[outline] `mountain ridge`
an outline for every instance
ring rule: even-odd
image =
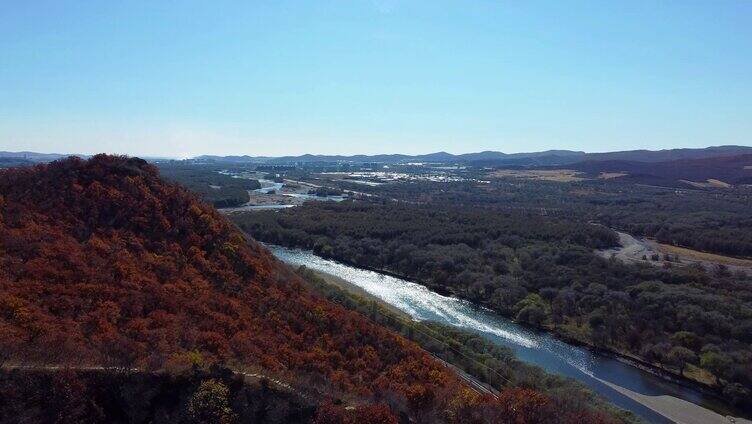
[[[506,165],[562,165],[585,161],[626,160],[645,162],[659,162],[683,159],[696,159],[744,154],[752,154],[752,147],[739,145],[723,145],[701,148],[683,148],[652,150],[646,149],[591,153],[580,151],[555,149],[535,152],[507,153],[490,150],[458,154],[454,154],[443,151],[414,155],[396,153],[368,155],[361,154],[351,155],[325,155],[308,153],[300,155],[271,156],[231,155],[200,155],[185,160],[191,161],[207,161],[219,163],[256,164],[282,164],[326,162],[375,163],[394,164],[414,162],[434,162],[441,163],[452,162],[491,166]],[[90,155],[0,151],[0,158],[43,163],[75,155],[87,159]],[[150,160],[178,160],[162,158],[144,158]]]
[[[205,155],[197,156],[191,159],[196,161],[237,162],[279,164],[301,162],[309,163],[322,162],[351,162],[355,163],[372,162],[378,163],[443,162],[454,161],[467,163],[496,165],[508,162],[512,163],[528,160],[532,164],[539,162],[555,162],[547,164],[557,165],[589,160],[633,160],[645,162],[658,162],[670,160],[703,158],[752,153],[752,147],[737,145],[725,145],[702,148],[687,148],[652,150],[632,150],[596,153],[568,150],[549,150],[537,152],[511,153],[490,150],[471,153],[453,154],[442,151],[432,153],[415,155],[397,154],[355,155],[325,155],[307,154],[296,156],[269,157]]]

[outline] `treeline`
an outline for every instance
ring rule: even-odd
[[[344,202],[339,204],[312,203],[285,211],[244,214],[232,217],[240,227],[262,241],[310,249],[321,255],[365,267],[387,270],[419,281],[436,290],[454,294],[531,325],[544,327],[562,336],[607,349],[637,356],[673,372],[700,380],[705,372],[712,373],[712,380],[729,400],[739,403],[748,401],[752,382],[752,280],[746,275],[710,275],[700,268],[661,269],[649,266],[628,265],[596,256],[592,249],[614,244],[614,233],[597,226],[526,212],[479,208],[455,208],[403,203],[376,204]]]
[[[488,185],[471,181],[442,183],[421,181],[383,185],[372,187],[333,180],[332,185],[411,202],[428,203],[451,207],[468,206],[507,210],[523,209],[545,214],[584,221],[594,221],[641,236],[655,237],[662,242],[704,251],[740,257],[752,257],[752,189],[743,186],[731,189],[700,190],[653,187],[633,183],[628,180],[586,181],[567,183],[513,179],[490,179],[480,172],[476,178],[489,180]]]
[[[237,178],[218,173],[219,169],[213,166],[166,162],[159,164],[160,174],[165,178],[179,183],[201,196],[201,198],[218,208],[238,206],[247,203],[250,199],[248,191],[258,189],[262,186],[257,180]]]

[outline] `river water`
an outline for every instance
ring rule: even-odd
[[[601,380],[621,386],[641,394],[653,396],[670,395],[716,411],[722,414],[733,413],[719,400],[687,387],[666,380],[612,358],[596,354],[587,349],[566,343],[547,333],[533,330],[519,325],[508,319],[464,300],[440,295],[421,285],[390,276],[350,266],[320,257],[309,251],[269,245],[270,250],[282,261],[294,266],[304,265],[311,269],[327,273],[343,279],[361,288],[370,294],[403,311],[417,320],[429,320],[471,331],[481,335],[492,342],[512,349],[519,359],[538,366],[549,372],[574,378],[620,407],[633,412],[649,422],[668,423],[672,421],[602,383]]]

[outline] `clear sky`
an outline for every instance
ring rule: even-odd
[[[489,150],[512,152],[564,149],[599,151],[645,148],[700,147],[723,144],[752,145],[752,1],[544,1],[354,1],[99,1],[95,2],[2,0],[0,4],[0,149],[68,153],[116,152],[139,155],[181,157],[203,154],[277,155],[311,153],[425,153],[442,150],[456,153]]]

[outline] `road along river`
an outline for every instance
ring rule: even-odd
[[[666,380],[616,359],[594,353],[587,349],[565,343],[549,334],[524,327],[489,310],[460,299],[440,295],[419,284],[376,272],[357,268],[322,258],[309,251],[267,245],[277,258],[295,267],[302,265],[314,270],[336,276],[390,305],[401,310],[417,320],[429,320],[474,332],[497,344],[511,348],[520,359],[538,366],[549,372],[574,378],[620,407],[633,412],[649,422],[664,423],[709,424],[734,422],[724,416],[732,412],[718,399],[695,390]],[[752,423],[738,418],[737,423]]]

